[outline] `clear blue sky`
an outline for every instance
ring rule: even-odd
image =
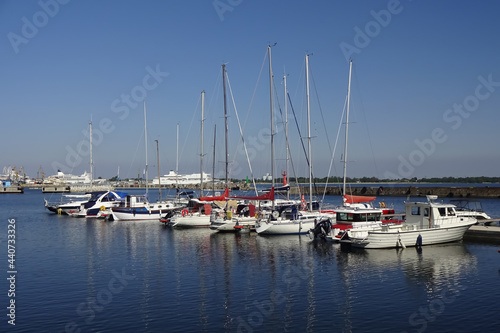
[[[254,173],[258,178],[270,171],[269,135],[269,86],[267,62],[261,72],[268,44],[278,43],[271,50],[278,98],[283,109],[283,74],[286,69],[288,87],[302,134],[306,136],[306,117],[304,56],[310,53],[312,141],[314,176],[327,176],[331,155],[325,129],[333,149],[346,97],[349,56],[354,62],[348,162],[350,176],[396,177],[499,176],[500,64],[498,36],[500,4],[496,1],[286,1],[229,0],[213,1],[0,1],[0,105],[2,124],[0,135],[0,166],[23,166],[28,175],[35,177],[40,164],[47,175],[55,173],[57,166],[78,175],[89,168],[86,132],[89,121],[93,120],[95,177],[112,178],[120,167],[120,177],[135,177],[145,164],[143,107],[139,99],[146,98],[150,179],[157,174],[155,139],[159,140],[161,174],[176,167],[176,123],[180,124],[179,173],[199,172],[201,91],[205,90],[205,172],[212,173],[213,129],[217,124],[216,173],[223,173],[223,123],[221,64],[226,63],[233,95],[249,148]],[[231,177],[244,178],[249,175],[232,102],[228,92]],[[299,175],[308,175],[294,120],[290,115],[290,142],[294,164]],[[284,169],[285,144],[280,125],[276,124],[280,133],[276,135],[277,174]],[[335,155],[333,175],[341,175],[341,156],[343,137],[342,132]]]

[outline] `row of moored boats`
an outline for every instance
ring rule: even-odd
[[[484,212],[459,209],[451,203],[437,202],[437,196],[427,196],[427,201],[417,202],[409,201],[404,203],[406,212],[397,215],[393,208],[386,208],[384,203],[380,203],[378,207],[373,206],[374,197],[344,195],[343,204],[332,209],[320,209],[320,202],[306,202],[303,197],[297,200],[275,198],[274,188],[264,194],[254,197],[231,197],[227,189],[220,195],[195,198],[192,192],[182,192],[173,199],[150,203],[145,195],[132,195],[117,191],[106,191],[92,192],[82,195],[65,195],[69,202],[49,203],[46,199],[45,206],[51,212],[77,217],[100,218],[116,221],[138,221],[161,222],[176,228],[206,227],[218,232],[255,232],[261,235],[281,235],[308,234],[313,239],[321,239],[338,242],[361,248],[388,248],[437,244],[461,240],[470,226],[477,223],[477,218],[485,218]]]

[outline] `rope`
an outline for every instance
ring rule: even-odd
[[[239,118],[239,117],[236,106],[229,79],[227,72],[226,73],[227,81],[230,94],[233,105],[235,112],[240,132],[241,138],[244,148],[249,168],[251,174],[252,180],[254,186],[256,197],[258,194],[257,189],[254,177],[252,168],[248,154],[247,148],[245,142],[243,133]]]

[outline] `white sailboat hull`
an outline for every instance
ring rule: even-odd
[[[154,220],[158,220],[167,214],[171,210],[167,209],[162,210],[156,209],[138,208],[136,209],[130,208],[126,210],[122,210],[116,211],[117,206],[116,208],[112,208],[112,212],[113,220],[118,221],[131,221]]]
[[[350,238],[349,242],[354,247],[370,249],[379,248],[391,248],[416,246],[418,236],[421,235],[422,245],[431,245],[452,242],[461,240],[464,234],[476,221],[467,219],[464,223],[458,223],[453,225],[422,229],[418,228],[405,228],[404,226],[400,228],[374,231],[347,231]]]
[[[210,226],[210,215],[191,215],[189,214],[185,216],[179,215],[173,216],[170,222],[170,224],[174,227],[184,228],[197,227],[206,227]]]
[[[253,230],[255,229],[255,225],[257,220],[255,217],[243,217],[239,218],[234,218],[230,220],[217,219],[217,220],[211,222],[210,229],[219,231],[220,232],[236,232],[242,229]]]
[[[111,209],[113,218],[113,220],[118,221],[131,221],[154,220],[158,220],[160,219],[170,212],[176,209],[179,209],[183,206],[176,206],[170,202],[163,202],[159,203],[148,203],[143,205],[139,205],[134,207],[115,207]]]
[[[310,229],[314,227],[315,218],[310,218],[306,219],[295,220],[273,221],[260,221],[256,227],[256,232],[260,235],[283,235],[300,234],[304,234],[308,233]]]

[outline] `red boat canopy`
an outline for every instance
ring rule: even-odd
[[[223,194],[219,196],[214,196],[200,197],[199,200],[202,201],[225,201],[229,194],[229,190],[230,189],[226,188]]]
[[[234,199],[253,200],[274,200],[274,187],[272,187],[270,191],[267,193],[259,196],[253,197],[232,197],[229,199]]]
[[[349,204],[356,203],[367,202],[372,201],[376,199],[376,197],[357,196],[353,195],[345,195],[343,196],[344,200],[344,203],[351,203]]]

